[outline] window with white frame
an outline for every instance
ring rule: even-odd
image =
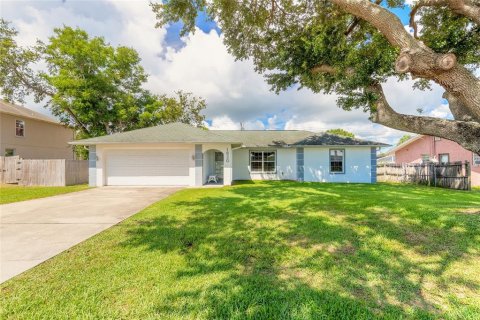
[[[430,160],[430,155],[428,154],[422,154],[421,157],[423,163],[431,161]]]
[[[447,153],[443,153],[445,154],[439,154],[439,163],[441,164],[445,164],[449,163],[449,154]]]
[[[276,170],[276,151],[250,151],[250,164],[251,172],[262,173],[274,173]]]
[[[330,172],[333,173],[344,173],[344,169],[345,151],[344,149],[330,149]]]
[[[16,120],[15,128],[16,136],[19,137],[24,137],[25,129],[25,122],[22,120]]]
[[[473,161],[473,166],[480,166],[480,155],[475,153],[473,153],[473,157],[472,161],[473,159],[472,163]]]

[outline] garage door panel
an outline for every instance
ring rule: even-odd
[[[173,149],[163,150],[112,150],[107,153],[107,185],[188,185],[190,182],[189,171],[190,154],[189,150]]]
[[[181,176],[179,177],[170,176],[166,177],[144,176],[134,176],[130,177],[118,176],[119,177],[113,176],[107,178],[107,185],[112,186],[186,186],[190,185],[190,177]]]

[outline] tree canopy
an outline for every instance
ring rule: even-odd
[[[19,47],[15,40],[18,32],[2,19],[0,23],[0,86],[2,97],[13,102],[24,102],[27,95],[33,95],[36,102],[44,101],[48,109],[64,123],[77,129],[77,137],[91,137],[178,121],[202,127],[204,118],[202,111],[207,106],[203,99],[195,97],[190,93],[179,91],[173,97],[153,93],[143,88],[148,76],[140,63],[140,57],[134,49],[122,46],[113,47],[100,37],[91,37],[83,30],[66,26],[54,30],[54,35],[45,43],[39,41],[35,47]],[[46,66],[39,69],[40,64]]]
[[[184,22],[183,34],[195,31],[195,19],[199,11],[204,11],[220,25],[228,51],[238,59],[252,59],[257,72],[264,74],[267,81],[276,92],[295,86],[309,89],[315,92],[335,93],[339,96],[337,105],[346,110],[361,109],[370,114],[371,121],[396,129],[423,134],[439,136],[456,141],[468,149],[480,153],[480,81],[472,71],[480,67],[480,2],[476,0],[418,0],[411,9],[411,25],[414,30],[414,36],[406,30],[393,9],[406,7],[405,1],[398,0],[374,1],[357,0],[303,1],[281,0],[208,1],[198,0],[168,0],[152,4],[160,26],[179,20]],[[410,78],[416,79],[415,88],[425,90],[434,81],[443,87],[454,119],[450,120],[420,115],[407,115],[394,110],[388,102],[383,90],[383,85],[390,77],[395,77],[400,81]]]
[[[412,136],[410,135],[403,135],[399,140],[396,145],[398,145],[396,146],[400,145],[408,140],[412,138]]]
[[[342,136],[351,138],[355,138],[355,135],[352,133],[345,130],[341,128],[337,128],[335,129],[330,129],[325,132],[327,133]]]

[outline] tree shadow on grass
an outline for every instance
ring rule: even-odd
[[[188,289],[182,288],[159,302],[154,311],[160,316],[172,314],[204,318],[266,318],[331,319],[414,318],[435,318],[441,311],[424,290],[426,278],[448,291],[443,274],[450,265],[479,246],[477,235],[479,218],[475,216],[455,216],[450,213],[453,207],[480,206],[480,201],[465,196],[447,201],[432,202],[432,191],[412,188],[407,191],[391,186],[337,185],[282,183],[241,184],[227,189],[205,190],[203,195],[190,201],[172,199],[171,208],[163,213],[152,212],[132,220],[124,245],[140,247],[148,251],[176,252],[184,257],[186,264],[175,272],[178,281],[193,279],[212,274],[220,274],[221,281],[206,282]],[[479,284],[462,278],[455,281],[475,290],[480,290]],[[441,196],[451,193],[436,193]]]

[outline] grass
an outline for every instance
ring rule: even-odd
[[[35,187],[12,185],[0,185],[0,204],[5,204],[15,202],[28,200],[62,194],[78,191],[84,190],[88,188],[88,185],[80,185],[61,187]]]
[[[1,285],[1,318],[38,319],[54,317],[60,319],[376,319],[480,319],[480,192],[465,192],[408,185],[359,185],[282,182],[242,183],[219,189],[185,189],[31,270]]]

